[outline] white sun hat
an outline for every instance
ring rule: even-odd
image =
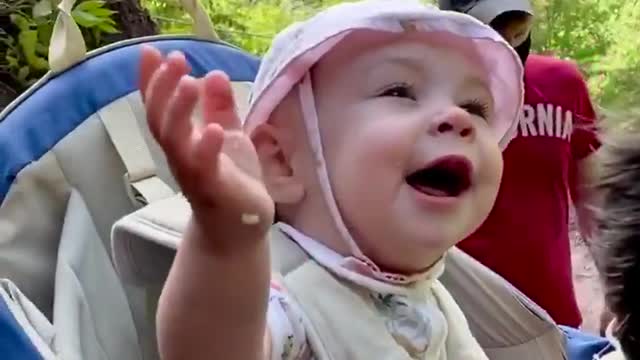
[[[489,76],[490,85],[495,104],[496,121],[492,124],[503,149],[513,137],[523,97],[522,68],[517,55],[500,35],[477,19],[460,13],[440,10],[434,6],[424,5],[416,0],[367,0],[356,2],[347,2],[329,8],[306,21],[293,24],[276,36],[270,49],[264,57],[254,83],[251,103],[245,122],[245,128],[249,131],[268,119],[271,113],[292,88],[299,83],[305,84],[304,79],[311,67],[348,35],[356,31],[366,30],[387,33],[402,33],[408,25],[428,36],[447,36],[453,39],[451,46],[467,53],[473,53]]]
[[[253,86],[249,108],[244,119],[244,129],[249,132],[268,120],[273,111],[294,87],[298,87],[304,122],[315,159],[316,171],[325,201],[342,241],[349,246],[352,255],[345,258],[332,258],[331,268],[344,270],[343,275],[353,274],[353,269],[366,269],[375,278],[390,283],[409,283],[423,275],[409,276],[384,273],[362,253],[346,227],[331,188],[321,140],[312,86],[309,73],[312,66],[339,43],[351,39],[348,35],[361,31],[368,31],[381,36],[411,31],[424,34],[426,40],[439,38],[454,50],[459,50],[474,64],[484,70],[494,102],[495,115],[490,124],[501,147],[506,147],[516,128],[523,101],[523,69],[517,54],[494,30],[471,16],[424,5],[416,0],[367,0],[359,2],[340,4],[321,12],[307,21],[293,24],[278,35],[263,60]],[[115,263],[121,276],[133,280],[153,277],[151,273],[160,271],[171,264],[170,249],[176,249],[191,212],[188,202],[183,197],[174,197],[165,204],[152,204],[125,218],[115,224],[112,239]],[[151,215],[153,226],[141,226],[141,218],[148,217],[145,211]],[[158,231],[158,223],[164,223],[166,229]],[[284,225],[280,229],[295,237]]]

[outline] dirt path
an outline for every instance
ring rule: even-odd
[[[603,299],[602,290],[597,275],[597,271],[587,247],[574,228],[570,234],[572,249],[572,256],[574,284],[578,301],[583,317],[583,329],[594,333],[598,333],[599,325],[599,319],[603,306]]]

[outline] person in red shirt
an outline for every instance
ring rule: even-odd
[[[574,63],[548,56],[530,54],[533,11],[528,0],[440,0],[440,8],[467,13],[490,25],[511,43],[525,65],[525,104],[516,136],[504,152],[504,172],[500,190],[492,212],[486,221],[476,232],[459,244],[460,248],[502,276],[549,313],[558,324],[579,328],[582,321],[573,286],[569,233],[570,199],[576,210],[578,225],[583,236],[589,241],[593,229],[587,185],[592,177],[593,154],[600,144],[595,127],[595,114],[584,79]]]

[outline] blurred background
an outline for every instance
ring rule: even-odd
[[[533,34],[535,51],[573,60],[578,63],[588,80],[594,102],[604,109],[624,109],[640,103],[640,27],[640,0],[533,0],[537,10],[536,25]],[[13,96],[22,91],[47,71],[46,59],[49,36],[55,20],[57,0],[0,0],[0,98],[0,106]],[[190,22],[176,0],[77,0],[73,15],[85,34],[87,44],[92,48],[125,38],[161,33],[189,33]],[[293,21],[303,19],[318,10],[341,1],[332,0],[202,0],[221,37],[225,40],[255,54],[261,54],[266,50],[273,35]]]

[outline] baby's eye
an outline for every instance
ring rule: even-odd
[[[490,119],[489,118],[489,105],[486,103],[478,99],[475,99],[462,104],[461,103],[460,107],[468,112],[469,114],[478,116],[486,120]]]
[[[415,94],[413,90],[409,85],[405,84],[396,84],[389,87],[382,91],[378,96],[381,97],[392,97],[407,98],[412,100],[416,100]]]

